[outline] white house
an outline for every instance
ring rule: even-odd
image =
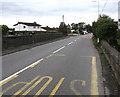
[[[12,26],[15,26],[15,31],[45,31],[45,30],[41,28],[41,25],[36,23],[37,22],[29,23],[23,22],[19,22],[16,24]]]

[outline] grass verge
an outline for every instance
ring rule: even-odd
[[[115,76],[111,66],[109,63],[109,62],[106,57],[101,46],[101,43],[97,43],[97,39],[94,37],[92,38],[93,42],[93,43],[98,51],[100,57],[102,69],[103,83],[104,85],[105,95],[118,95],[115,97],[120,97],[120,93],[118,92],[120,92],[120,88]]]

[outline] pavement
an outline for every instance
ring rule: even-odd
[[[47,95],[51,97],[57,95],[72,95],[76,96],[91,95],[104,95],[104,91],[101,65],[99,56],[92,42],[92,34],[87,34],[85,35],[76,35],[76,36],[63,39],[53,42],[28,49],[9,54],[2,56],[2,79],[0,82],[0,86],[2,87],[2,91],[1,95],[12,95],[12,97],[16,97],[18,95],[22,95],[22,97],[29,95],[34,95],[32,96],[36,97],[40,95]]]

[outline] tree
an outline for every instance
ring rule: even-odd
[[[67,33],[71,33],[71,27],[68,23],[67,28]]]
[[[65,23],[63,22],[61,22],[59,28],[59,32],[62,32],[64,34],[62,35],[67,35],[67,27]]]
[[[97,37],[96,32],[97,26],[97,22],[93,21],[95,22],[92,22],[92,31],[95,37]]]
[[[2,30],[2,35],[7,35],[9,29],[7,25],[0,25],[0,27]]]
[[[77,31],[78,29],[81,33],[84,29],[84,24],[86,23],[83,22],[79,22],[81,23],[72,23],[71,25],[73,30]]]
[[[73,30],[75,30],[75,32],[78,28],[78,24],[72,23],[71,25]]]
[[[119,47],[120,49],[120,29],[117,33],[117,44]]]
[[[90,24],[86,24],[88,25],[85,25],[85,28],[88,33],[92,32],[92,26]]]
[[[95,32],[97,30],[94,30],[98,28],[96,27],[98,27],[104,24],[104,23],[113,22],[114,22],[113,19],[112,19],[108,16],[103,14],[102,17],[100,14],[100,16],[96,22],[94,20],[93,24],[92,28],[93,26],[93,31]]]
[[[103,40],[105,33],[109,32],[107,30],[112,30],[112,28],[109,27],[108,26],[111,26],[113,24],[114,25],[113,23],[114,23],[113,19],[110,18],[109,16],[103,14],[102,16],[100,15],[100,17],[98,18],[97,22],[93,22],[92,29],[95,36],[95,37],[102,38]],[[108,28],[106,28],[106,30],[105,30],[105,27],[107,26]],[[105,32],[102,32],[103,28]],[[109,35],[108,35],[109,36],[109,35],[112,35],[109,33]],[[108,25],[110,23],[110,25]],[[104,27],[104,26],[106,26]],[[114,30],[114,28],[113,29]],[[111,32],[111,33],[113,33]],[[112,24],[111,23],[112,23]]]
[[[84,27],[85,22],[84,24],[84,22],[80,22],[79,24],[78,22],[78,28],[81,33],[83,30],[85,30]]]
[[[72,23],[71,26],[73,30],[75,26],[75,23]]]
[[[101,14],[97,21],[98,26],[105,23],[109,22],[113,22],[114,20],[110,17],[104,14],[101,16]]]
[[[110,42],[110,40],[114,40],[116,38],[117,30],[116,31],[117,27],[117,26],[118,25],[113,22],[108,23],[110,22],[106,23],[105,23],[97,28],[96,31],[97,31],[96,36],[101,39],[108,40],[106,41]]]

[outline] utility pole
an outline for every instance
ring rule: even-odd
[[[64,14],[62,17],[63,22],[64,24]]]
[[[98,19],[99,17],[99,10],[100,12],[99,7],[99,0],[95,1],[91,1],[93,2],[97,2],[98,4],[97,3],[98,9]]]
[[[98,2],[98,20],[99,18],[99,14],[100,16],[99,9],[99,0],[95,1],[91,1],[94,2]],[[98,38],[97,37],[97,42],[100,43],[100,39]]]
[[[99,17],[99,0],[98,1],[98,19]]]
[[[99,18],[99,0],[98,1],[98,20]],[[97,42],[100,43],[100,39],[98,37]]]

